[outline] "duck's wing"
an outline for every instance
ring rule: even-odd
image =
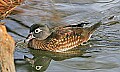
[[[83,32],[83,28],[79,28],[75,27],[76,28],[68,27],[64,27],[66,28],[61,28],[56,30],[53,32],[52,33],[48,38],[45,39],[47,40],[45,40],[47,44],[47,48],[49,48],[49,50],[57,52],[60,52],[68,50],[73,48],[79,45],[84,42],[85,37],[80,34]]]
[[[83,28],[79,27],[60,27],[56,29],[51,33],[51,35],[45,40],[57,39],[58,40],[63,38],[67,38],[71,36],[81,36],[82,31],[83,33]]]
[[[52,51],[56,52],[60,52],[68,50],[73,48],[83,43],[88,41],[92,33],[98,28],[101,23],[96,23],[96,24],[92,26],[87,28],[77,27],[68,27],[70,26],[66,27],[60,27],[56,29],[56,30],[52,32],[50,36],[45,39],[47,40],[45,40],[47,44],[47,48]]]
[[[56,39],[60,39],[66,37],[75,36],[79,36],[84,37],[88,35],[93,33],[98,27],[101,27],[99,26],[103,23],[99,22],[90,27],[86,27],[86,28],[81,27],[81,24],[79,25],[80,24],[76,25],[70,25],[62,27],[58,27],[54,28],[54,31],[53,29],[51,35],[47,38],[48,40],[52,38]],[[85,24],[89,24],[87,23],[82,23]]]

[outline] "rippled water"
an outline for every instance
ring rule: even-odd
[[[62,25],[79,23],[84,22],[88,22],[92,23],[86,26],[90,26],[97,22],[101,20],[103,24],[98,29],[92,36],[85,46],[82,46],[76,49],[71,50],[63,53],[56,53],[44,51],[39,50],[39,51],[29,49],[25,47],[24,43],[20,43],[16,48],[15,55],[15,59],[16,71],[19,72],[38,72],[42,71],[51,72],[120,72],[120,0],[43,0],[34,0],[30,2],[27,1],[18,8],[24,11],[25,12],[20,14],[9,16],[6,20],[2,20],[7,23],[6,24],[8,30],[11,35],[12,35],[16,42],[18,42],[25,39],[29,32],[29,27],[34,23],[47,23],[51,28],[53,27]]]

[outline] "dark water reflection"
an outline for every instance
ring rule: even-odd
[[[58,61],[62,61],[63,60],[72,58],[81,56],[85,53],[79,50],[74,50],[61,53],[56,53],[44,51],[39,51],[41,50],[38,51],[34,50],[30,50],[31,54],[35,55],[33,56],[35,57],[31,60],[34,60],[34,63],[32,64],[35,69],[39,71],[42,71],[47,69],[51,61],[51,60]],[[41,66],[41,68],[36,68],[39,66]]]
[[[51,28],[53,27],[62,25],[79,23],[83,22],[87,22],[91,23],[86,26],[90,26],[95,23],[101,20],[103,24],[100,27],[92,36],[85,46],[79,46],[81,47],[66,52],[60,53],[56,53],[45,51],[37,50],[33,50],[26,48],[26,46],[23,42],[19,43],[17,47],[16,48],[15,55],[15,59],[16,71],[19,72],[38,72],[42,71],[49,72],[119,72],[120,70],[120,0],[32,0],[31,2],[25,1],[27,2],[18,8],[24,10],[24,13],[19,14],[10,16],[5,20],[2,21],[6,22],[6,24],[8,32],[12,35],[16,42],[23,41],[28,34],[29,32],[29,27],[34,23],[43,23],[48,24]]]
[[[21,61],[21,63],[25,63],[24,62],[30,65],[31,66],[27,66],[30,67],[27,69],[34,72],[38,72],[36,71],[41,72],[46,71],[50,64],[50,62],[54,60],[55,61],[60,61],[60,62],[65,60],[77,57],[78,58],[88,58],[92,56],[86,56],[88,55],[84,56],[83,54],[87,53],[85,51],[87,50],[83,49],[80,50],[80,48],[76,48],[65,52],[60,53],[52,52],[48,51],[38,50],[29,49],[29,53],[33,55],[32,59],[31,57],[30,59],[28,55],[28,57],[26,56],[24,56],[24,60]],[[19,60],[20,62],[19,58],[18,61],[16,58],[15,62],[16,60],[16,67],[20,66],[19,65]]]

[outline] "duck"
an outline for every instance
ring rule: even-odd
[[[34,49],[37,50],[43,50],[55,52],[63,52],[77,47],[81,45],[83,45],[83,43],[86,43],[88,41],[95,30],[97,30],[97,28],[99,28],[102,23],[100,22],[97,23],[89,27],[82,27],[84,26],[79,24],[75,25],[71,25],[56,27],[54,29],[50,30],[50,28],[46,25],[38,24],[34,24],[30,27],[30,31],[28,35],[25,40],[26,43],[27,41],[28,48]],[[84,24],[83,22],[82,24]]]

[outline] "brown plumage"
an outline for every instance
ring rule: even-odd
[[[33,28],[31,28],[31,31],[29,32],[32,32],[31,35],[30,35],[26,38],[29,39],[28,42],[28,47],[35,49],[39,49],[51,51],[58,52],[66,51],[70,49],[74,48],[80,45],[80,44],[84,44],[83,43],[88,41],[92,33],[100,26],[101,22],[97,23],[94,25],[90,27],[82,28],[84,27],[76,27],[78,26],[74,27],[70,26],[61,27],[57,27],[56,29],[51,32],[50,31],[48,35],[47,33],[48,36],[40,35],[43,36],[46,38],[40,39],[40,36],[39,34],[37,38],[37,35],[33,35],[37,33],[33,32],[34,31],[36,31],[34,30],[39,28],[35,25],[31,26],[31,27],[35,27],[35,29]],[[40,34],[45,34],[44,32]],[[39,31],[42,32],[42,31],[43,30]],[[31,38],[32,37],[34,38]]]

